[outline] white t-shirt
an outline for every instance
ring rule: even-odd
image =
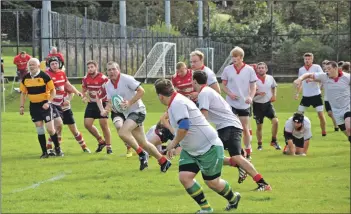
[[[146,137],[148,141],[149,141],[155,137],[156,135],[158,137],[155,132],[156,128],[156,125],[154,125],[151,127],[150,128],[146,134]]]
[[[123,97],[124,100],[130,100],[135,96],[137,88],[141,85],[141,83],[133,78],[132,76],[120,73],[120,77],[116,87],[114,86],[110,79],[102,86],[106,88],[105,89],[107,94],[107,99],[110,100],[114,95],[118,95],[122,97]],[[146,114],[146,109],[141,99],[138,100],[123,113],[127,117],[130,113],[134,112],[138,112]]]
[[[303,91],[303,95],[304,97],[308,97],[315,96],[321,94],[320,85],[318,82],[306,82],[306,80],[305,79],[302,83]],[[307,68],[304,66],[299,69],[298,77],[299,75],[299,77],[306,73],[315,73],[313,74],[320,73],[324,73],[320,65],[316,64],[312,64],[307,71]]]
[[[246,98],[249,96],[250,92],[250,83],[255,83],[258,79],[254,70],[251,66],[244,64],[244,65],[240,70],[236,70],[233,65],[229,65],[225,67],[222,74],[221,79],[227,81],[227,88],[233,93],[237,96],[240,98],[235,100],[231,99],[227,94],[226,97],[226,101],[233,107],[237,109],[247,109],[251,106],[250,105],[245,103]]]
[[[223,146],[223,144],[219,138],[217,132],[209,123],[195,104],[195,103],[184,96],[178,93],[170,98],[172,99],[168,109],[168,113],[171,126],[175,129],[175,136],[177,133],[178,127],[178,123],[183,119],[188,118],[190,122],[190,126],[188,131],[184,139],[180,142],[180,146],[188,153],[193,156],[197,156],[201,155],[205,153],[214,145],[219,146]]]
[[[208,111],[208,120],[216,125],[216,129],[218,130],[227,127],[233,126],[240,129],[243,129],[242,125],[238,117],[233,113],[231,108],[229,104],[225,101],[221,95],[219,94],[213,89],[209,87],[204,87],[200,92],[198,95],[198,100],[199,108],[200,110],[204,109]]]
[[[284,129],[287,132],[292,133],[293,136],[298,139],[304,138],[304,140],[307,140],[311,138],[312,136],[311,127],[311,123],[309,119],[305,116],[304,117],[303,126],[301,130],[300,131],[296,130],[295,131],[293,117],[291,117],[286,121]]]
[[[324,92],[327,96],[332,109],[334,115],[343,116],[346,112],[350,111],[350,74],[343,72],[341,76],[336,79],[329,78],[327,74],[325,73],[319,73],[314,75],[314,79],[321,81],[324,86],[325,90],[325,92]]]
[[[277,86],[277,84],[273,77],[270,75],[266,74],[265,79],[262,81],[259,77],[258,80],[256,83],[257,87],[257,92],[265,92],[265,94],[264,96],[260,96],[260,95],[254,97],[253,101],[257,103],[266,103],[270,101],[273,95],[272,92],[272,88],[276,88]]]
[[[214,72],[209,68],[207,66],[203,66],[202,70],[201,71],[205,72],[207,75],[207,85],[210,86],[213,84],[218,82],[217,79],[217,78]]]

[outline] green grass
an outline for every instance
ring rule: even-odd
[[[112,213],[123,212],[138,213],[142,212],[146,213],[195,212],[198,208],[194,201],[187,195],[178,180],[178,156],[172,161],[173,165],[166,174],[160,173],[159,168],[154,158],[150,159],[150,165],[148,170],[142,172],[138,171],[139,163],[137,156],[128,159],[121,156],[126,151],[110,121],[110,126],[112,134],[114,155],[107,156],[104,152],[97,154],[83,154],[68,129],[64,126],[62,147],[65,153],[65,157],[39,160],[40,150],[35,132],[34,126],[31,122],[27,106],[24,117],[18,114],[18,94],[12,94],[6,89],[7,105],[7,111],[2,114],[2,209],[3,213]],[[273,191],[260,193],[249,191],[257,186],[250,177],[242,184],[237,184],[237,168],[223,167],[223,178],[229,181],[234,190],[241,193],[242,199],[237,212],[254,213],[297,213],[350,213],[350,146],[343,134],[333,132],[331,121],[327,117],[328,127],[328,136],[322,138],[316,113],[311,110],[306,113],[311,120],[313,135],[307,157],[289,157],[283,155],[269,146],[270,134],[268,120],[264,125],[264,150],[260,152],[254,149],[252,161],[256,168],[273,187]],[[281,84],[278,91],[279,98],[275,105],[280,121],[279,136],[278,141],[283,145],[282,129],[285,121],[297,108],[299,102],[291,100],[293,93],[291,85]],[[146,86],[145,102],[148,112],[145,124],[145,129],[156,123],[165,108],[158,101],[150,84]],[[77,124],[85,139],[87,144],[94,151],[97,143],[86,130],[83,125],[84,105],[76,97],[72,104]],[[202,185],[207,198],[217,213],[221,212],[226,204],[225,200],[205,186],[200,175],[197,179]],[[253,146],[256,147],[256,140],[253,140]]]

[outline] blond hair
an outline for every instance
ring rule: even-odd
[[[240,47],[237,46],[233,48],[230,53],[231,56],[241,56],[243,59],[245,54],[244,51],[241,47]]]
[[[313,53],[307,52],[309,53],[306,53],[302,56],[305,57],[310,57],[314,58],[314,57]]]
[[[197,50],[190,53],[190,55],[191,57],[196,56],[198,56],[201,62],[204,58],[204,55],[201,51]]]
[[[186,67],[186,64],[183,62],[178,62],[176,65],[176,69],[178,70],[183,67]]]

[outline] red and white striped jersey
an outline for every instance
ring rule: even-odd
[[[177,92],[182,94],[190,99],[190,94],[194,92],[192,74],[192,70],[188,69],[186,75],[182,77],[176,73],[176,74],[172,76],[171,80],[173,85],[177,90]]]
[[[61,70],[54,72],[50,70],[49,69],[46,73],[50,76],[53,81],[56,90],[56,94],[52,102],[52,104],[60,106],[63,102],[63,100],[65,93],[65,84],[68,80],[66,74]]]
[[[90,102],[96,102],[96,96],[98,95],[103,102],[105,102],[107,101],[107,97],[105,88],[103,87],[102,87],[108,80],[108,78],[103,74],[99,72],[95,77],[92,77],[92,76],[88,74],[84,77],[82,81],[82,85],[83,89],[87,90],[88,95],[90,99]]]

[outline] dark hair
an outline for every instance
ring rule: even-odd
[[[167,79],[157,79],[154,84],[155,89],[157,94],[160,94],[164,96],[170,97],[175,91],[175,90],[171,81]]]
[[[349,73],[350,71],[350,62],[345,62],[342,66],[342,71],[347,72]]]
[[[301,123],[304,121],[304,117],[303,113],[299,112],[295,112],[293,116],[293,121]]]
[[[342,67],[342,66],[344,63],[344,61],[340,61],[336,64],[338,64],[338,67]]]
[[[21,51],[20,54],[26,54],[26,52],[25,51]]]
[[[338,66],[337,62],[333,61],[329,61],[326,65],[330,65],[334,68],[338,68]]]
[[[195,71],[193,74],[193,80],[196,80],[197,83],[203,85],[201,84],[206,84],[207,82],[207,77],[208,79],[206,72],[200,71]]]

